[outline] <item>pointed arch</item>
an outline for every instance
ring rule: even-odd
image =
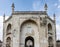
[[[10,34],[11,32],[11,24],[9,23],[7,27],[6,34]]]
[[[52,31],[52,26],[49,22],[48,27],[48,31]]]
[[[28,19],[30,20],[26,20],[21,24],[20,28],[21,29],[24,24],[29,23],[35,23],[33,24],[38,25],[34,20]],[[20,30],[20,31],[21,31],[22,30]]]

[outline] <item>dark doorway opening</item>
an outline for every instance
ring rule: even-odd
[[[34,47],[34,41],[33,37],[29,36],[27,38],[26,36],[25,43],[25,47]]]

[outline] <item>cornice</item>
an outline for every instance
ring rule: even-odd
[[[38,15],[36,14],[41,15],[47,15],[46,11],[15,11],[11,14],[14,15],[25,14],[29,14]]]

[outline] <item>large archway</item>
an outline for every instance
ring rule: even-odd
[[[25,43],[25,47],[34,47],[34,41],[33,37],[29,36],[27,38],[26,36]]]
[[[20,45],[21,47],[29,47],[25,44],[30,42],[32,43],[32,41],[33,41],[33,46],[30,46],[30,47],[36,46],[34,44],[36,44],[36,41],[38,43],[38,40],[35,40],[39,38],[39,35],[38,35],[40,33],[38,32],[38,26],[35,21],[32,20],[28,20],[22,23],[21,28],[20,28],[21,30],[20,30]],[[36,39],[32,39],[32,37]],[[28,36],[31,36],[31,37],[28,37]],[[27,37],[27,38],[26,37]],[[35,38],[36,37],[36,38]],[[34,40],[34,41],[33,40]],[[35,42],[34,42],[35,41]],[[38,44],[37,44],[38,45]]]

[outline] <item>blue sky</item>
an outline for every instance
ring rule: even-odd
[[[24,10],[30,11],[33,10],[31,11],[36,10],[45,10],[43,9],[44,7],[45,1],[48,5],[48,11],[50,15],[57,12],[58,11],[60,10],[58,9],[57,8],[58,4],[60,6],[60,0],[0,0],[0,15],[4,15],[2,14],[6,13],[6,15],[10,15],[11,13],[11,4],[14,3],[15,5],[15,10],[25,11]],[[52,12],[52,10],[53,10],[53,11]],[[59,8],[60,8],[60,7],[59,7]]]
[[[0,0],[0,24],[1,32],[0,30],[1,41],[2,39],[2,35],[3,23],[2,25],[3,18],[2,17],[5,12],[6,18],[11,15],[11,4],[14,3],[15,5],[15,11],[43,11],[44,9],[44,4],[47,3],[48,7],[48,8],[47,12],[50,17],[53,18],[53,15],[55,12],[56,16],[56,25],[57,35],[57,39],[60,39],[59,35],[60,37],[60,28],[59,30],[60,26],[60,0]]]
[[[0,15],[4,15],[2,14],[6,13],[6,15],[10,15],[11,13],[11,4],[14,3],[15,5],[15,10],[25,11],[24,10],[30,11],[33,10],[31,11],[35,10],[33,11],[38,10],[45,10],[43,9],[44,7],[45,1],[48,5],[48,12],[51,16],[54,12],[55,14],[58,10],[59,13],[59,9],[56,8],[60,8],[60,7],[57,6],[60,6],[60,0],[0,0]],[[52,10],[53,10],[53,11],[52,12]]]

